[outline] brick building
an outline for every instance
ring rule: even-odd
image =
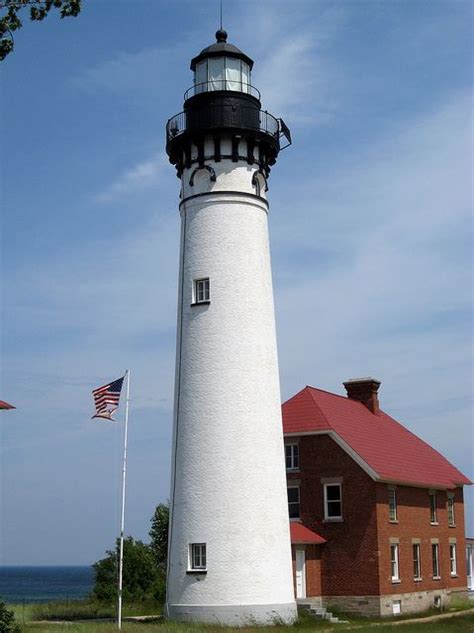
[[[347,612],[377,615],[417,611],[446,604],[456,595],[466,595],[466,579],[463,485],[472,483],[440,454],[380,409],[378,399],[379,381],[369,378],[345,382],[348,398],[308,386],[282,405],[295,587],[297,598],[310,598],[317,603],[336,606]]]

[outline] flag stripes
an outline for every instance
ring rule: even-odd
[[[124,378],[124,376],[112,382],[97,388],[92,391],[94,401],[96,410],[96,414],[92,418],[97,417],[112,420],[112,415],[118,407]]]

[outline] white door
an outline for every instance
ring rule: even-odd
[[[300,549],[296,549],[296,598],[306,598],[306,584],[305,579],[306,575],[305,570],[305,550]]]

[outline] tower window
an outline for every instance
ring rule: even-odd
[[[207,563],[206,560],[206,543],[192,543],[190,546],[190,566],[191,570],[205,571]]]
[[[194,304],[201,304],[210,302],[210,278],[202,278],[194,281]]]

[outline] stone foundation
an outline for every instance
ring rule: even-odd
[[[322,605],[329,609],[333,608],[346,614],[370,617],[379,617],[394,616],[398,602],[400,602],[400,615],[420,612],[436,606],[441,610],[448,607],[452,599],[467,599],[468,595],[467,589],[450,590],[440,589],[434,590],[376,596],[322,596]]]
[[[338,611],[352,615],[356,615],[370,617],[380,617],[380,596],[322,596],[322,602],[323,606],[330,610],[333,608]]]

